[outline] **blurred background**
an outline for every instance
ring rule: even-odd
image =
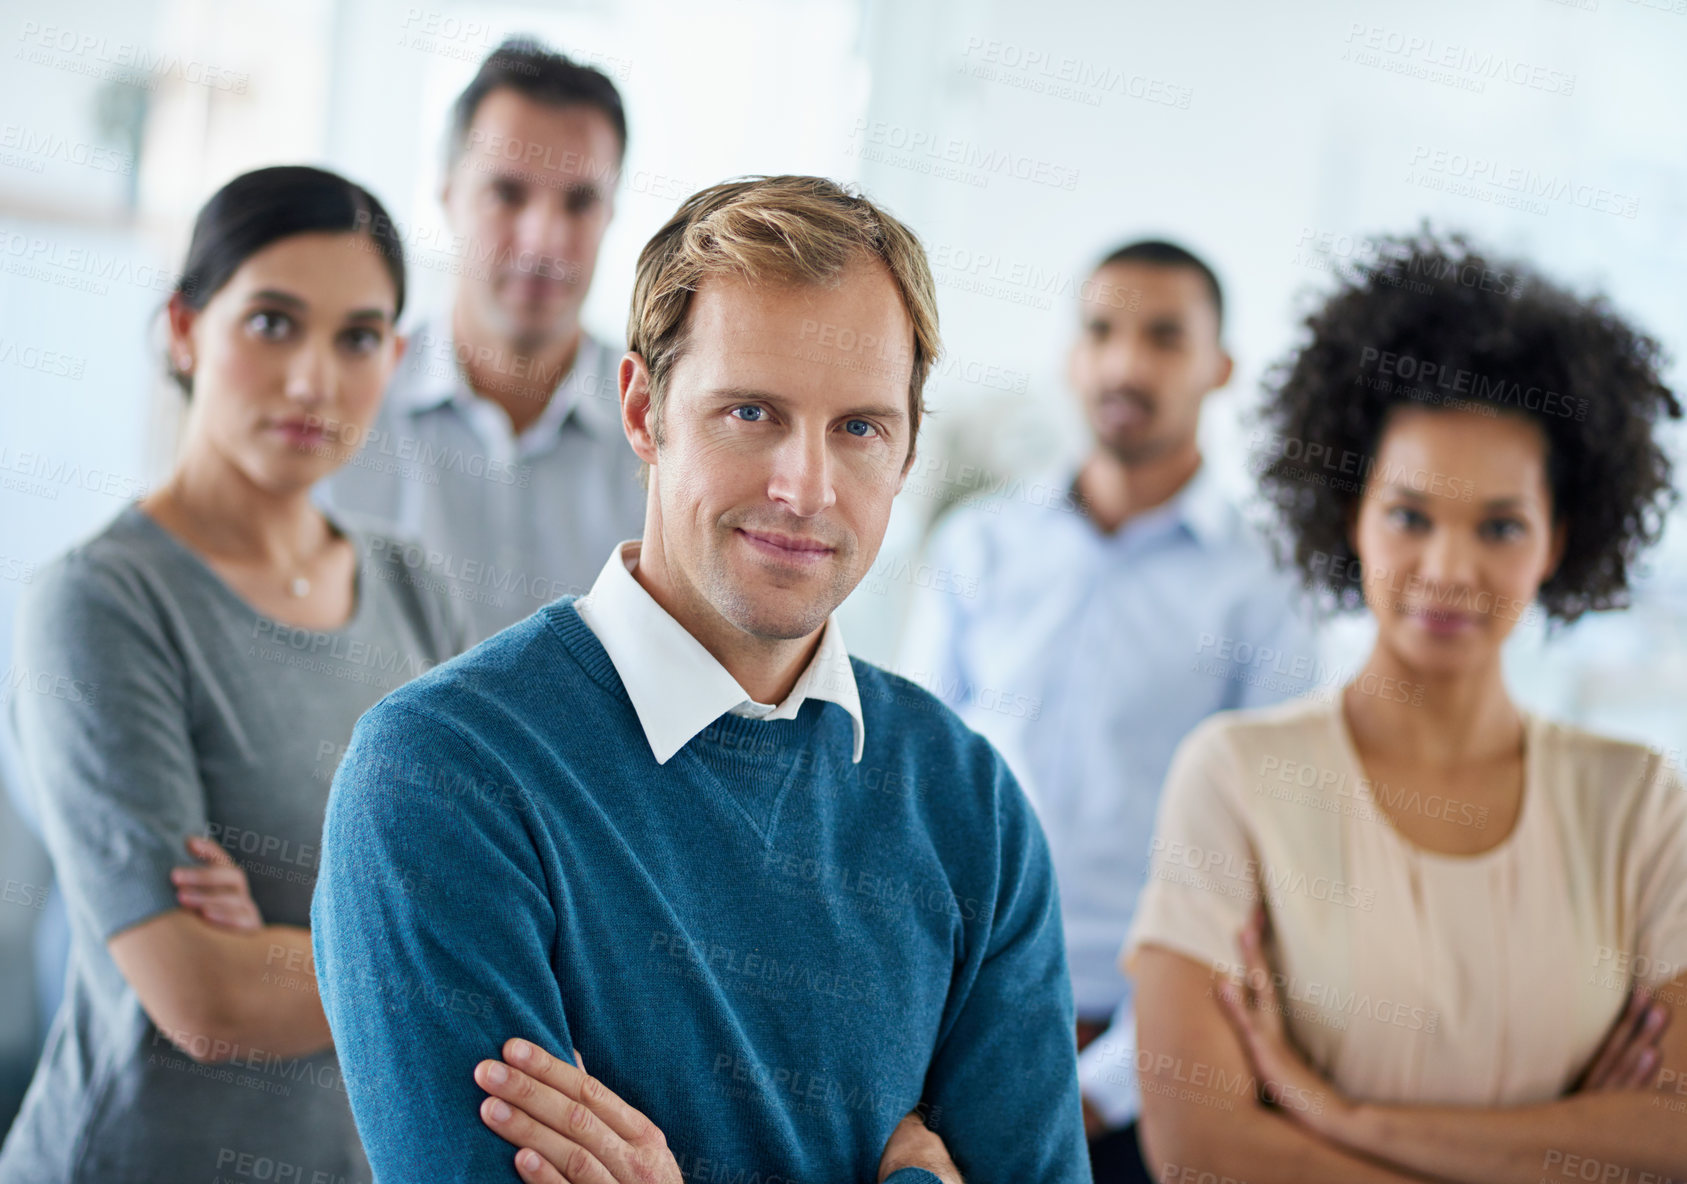
[[[1687,341],[1687,0],[1302,0],[1287,9],[1237,0],[1036,0],[549,0],[543,3],[190,0],[0,1],[0,610],[0,706],[26,675],[11,664],[13,606],[36,569],[166,476],[179,424],[180,395],[159,380],[158,321],[199,204],[233,175],[265,164],[310,162],[339,171],[375,191],[404,229],[418,318],[445,301],[452,258],[437,195],[447,106],[504,35],[526,31],[605,71],[623,92],[631,129],[626,168],[584,319],[591,333],[621,342],[637,250],[692,190],[739,173],[806,172],[857,182],[922,235],[938,278],[946,353],[927,391],[933,414],[875,571],[841,611],[852,650],[876,662],[892,657],[925,531],[956,498],[1078,455],[1083,427],[1062,378],[1081,282],[1106,249],[1142,235],[1169,236],[1209,259],[1224,282],[1234,380],[1206,405],[1203,450],[1239,501],[1251,497],[1249,431],[1262,371],[1294,345],[1299,317],[1342,267],[1366,263],[1369,237],[1432,221],[1586,289],[1600,289],[1671,351],[1668,381],[1680,392]],[[1663,746],[1678,760],[1687,744],[1687,528],[1680,513],[1648,559],[1631,611],[1593,616],[1551,638],[1523,627],[1507,653],[1514,692],[1533,709]],[[30,941],[52,878],[44,854],[0,801],[0,1132],[27,1084],[45,1027]],[[1333,622],[1322,633],[1330,662],[1351,669],[1368,640],[1355,622]],[[0,743],[0,778],[16,774],[9,734]],[[1687,475],[1687,442],[1676,424],[1669,445]]]

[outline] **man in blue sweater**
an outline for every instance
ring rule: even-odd
[[[641,253],[620,380],[623,428],[649,473],[644,537],[618,546],[587,596],[566,597],[387,697],[361,719],[333,783],[313,912],[316,970],[357,1124],[379,1184],[450,1180],[792,1184],[955,1181],[1080,1182],[1089,1178],[1076,1073],[1072,1007],[1050,855],[1032,811],[998,754],[922,688],[848,656],[832,612],[871,567],[914,452],[924,380],[938,349],[935,288],[918,240],[874,204],[818,177],[769,177],[729,183],[694,194]]]

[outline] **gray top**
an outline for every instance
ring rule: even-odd
[[[19,605],[11,712],[30,793],[69,909],[72,937],[65,995],[17,1119],[0,1153],[0,1184],[143,1183],[258,1178],[364,1184],[369,1178],[333,1050],[295,1059],[241,1047],[227,1063],[198,1064],[157,1031],[107,951],[109,937],[177,906],[169,870],[193,862],[183,844],[190,834],[211,835],[245,868],[256,905],[268,923],[308,926],[324,812],[332,776],[357,718],[383,695],[465,647],[466,624],[450,599],[415,584],[390,548],[373,547],[366,532],[337,523],[360,551],[353,616],[342,629],[318,631],[287,626],[256,612],[199,558],[133,503],[107,527],[42,570]],[[280,961],[274,972],[316,990],[303,968]]]
[[[641,536],[646,494],[637,477],[638,463],[621,427],[617,377],[620,352],[584,335],[571,370],[560,381],[541,415],[517,436],[503,408],[473,393],[462,376],[458,352],[446,321],[417,327],[359,454],[316,487],[315,496],[323,506],[364,516],[374,525],[425,543],[402,553],[406,566],[465,605],[476,643],[564,595],[586,593],[616,543]],[[528,358],[490,358],[493,367],[514,374],[529,364]]]

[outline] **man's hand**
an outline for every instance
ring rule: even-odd
[[[242,931],[255,931],[264,927],[264,921],[252,897],[245,872],[217,842],[207,837],[192,836],[185,840],[189,853],[202,862],[200,866],[180,866],[172,869],[171,876],[180,906],[211,924]]]
[[[910,1112],[901,1121],[892,1133],[881,1158],[877,1179],[882,1182],[895,1171],[904,1168],[921,1168],[934,1174],[945,1184],[964,1184],[940,1137],[929,1129],[917,1112]]]
[[[1661,1065],[1659,1044],[1671,1018],[1670,1008],[1654,999],[1652,992],[1643,986],[1636,986],[1624,1011],[1619,1016],[1587,1067],[1568,1092],[1575,1093],[1651,1087],[1654,1083]]]
[[[480,1105],[481,1118],[496,1134],[517,1147],[515,1166],[523,1181],[551,1184],[682,1184],[682,1175],[662,1133],[651,1120],[619,1098],[600,1081],[529,1042],[513,1038],[503,1045],[503,1061],[485,1060],[475,1065],[475,1081],[491,1095]]]

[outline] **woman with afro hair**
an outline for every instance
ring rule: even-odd
[[[1523,267],[1485,259],[1464,240],[1422,233],[1385,240],[1377,264],[1350,275],[1306,323],[1310,338],[1268,377],[1259,470],[1305,586],[1335,608],[1366,610],[1376,621],[1375,645],[1356,675],[1336,692],[1209,718],[1184,740],[1165,783],[1149,884],[1122,959],[1136,983],[1144,1149],[1155,1177],[1273,1182],[1659,1180],[1687,1175],[1687,1021],[1669,1022],[1687,998],[1687,783],[1658,752],[1538,716],[1516,705],[1502,680],[1501,644],[1518,622],[1540,612],[1556,622],[1623,606],[1638,553],[1657,538],[1674,495],[1656,427],[1683,409],[1660,378],[1661,348],[1598,298],[1583,298]]]

